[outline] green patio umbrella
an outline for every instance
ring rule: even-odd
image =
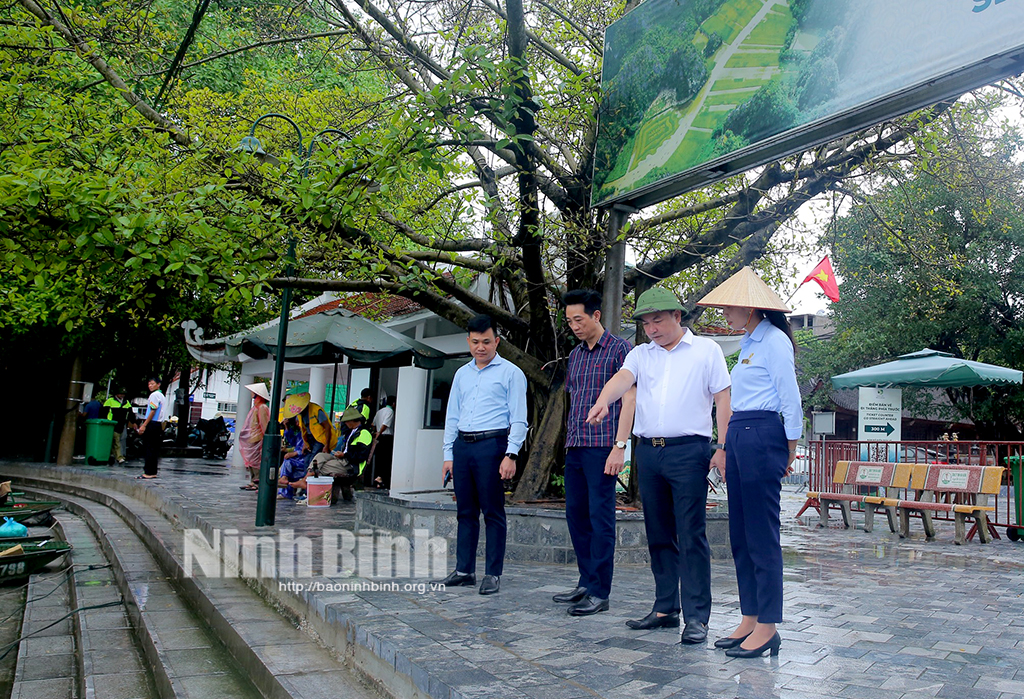
[[[929,349],[903,355],[893,361],[857,370],[832,377],[833,387],[837,389],[863,387],[960,387],[1022,383],[1022,372],[1004,367],[957,358],[947,353]]]
[[[436,369],[442,366],[448,354],[343,309],[334,309],[289,321],[285,355],[286,361],[313,364],[336,362],[346,356],[353,365],[370,365],[382,367],[406,366],[412,363],[424,369]],[[243,353],[255,359],[262,359],[274,355],[277,347],[278,321],[274,321],[248,331],[209,341],[189,342],[189,351],[195,358],[206,362],[229,361]]]

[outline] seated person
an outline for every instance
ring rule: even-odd
[[[284,421],[284,432],[282,446],[282,464],[279,471],[279,495],[282,497],[293,498],[295,493],[294,489],[288,487],[288,482],[299,479],[305,474],[306,462],[302,456],[303,446],[302,436],[295,418],[290,418]]]
[[[341,433],[333,451],[319,454],[313,458],[307,474],[334,477],[335,486],[339,487],[345,500],[350,502],[353,498],[352,485],[358,481],[367,463],[372,442],[372,434],[365,426],[365,418],[358,408],[351,406],[342,414],[342,421],[346,429]],[[287,484],[291,487],[306,487],[305,478]]]
[[[290,485],[291,481],[303,478],[313,458],[318,454],[328,449],[332,435],[332,427],[323,408],[310,401],[310,394],[306,392],[288,396],[283,411],[285,418],[295,418],[301,438],[301,449],[296,456],[290,457],[282,467],[278,483],[282,488],[281,496],[289,499],[294,497],[294,486]],[[284,470],[287,464],[288,470]]]

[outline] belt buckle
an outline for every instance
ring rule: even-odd
[[[652,446],[659,447],[665,447],[665,438],[652,438],[651,440]]]

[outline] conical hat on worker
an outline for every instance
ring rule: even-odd
[[[304,411],[310,402],[311,398],[309,392],[305,392],[287,396],[285,401],[283,411],[285,418],[295,417]]]
[[[777,294],[762,280],[758,277],[750,267],[744,267],[697,302],[697,305],[719,307],[737,307],[750,308],[787,313],[791,312]]]
[[[354,406],[349,406],[343,413],[341,419],[342,422],[354,421],[357,420],[364,421],[365,417],[359,409]]]
[[[262,383],[253,383],[253,384],[244,385],[250,392],[262,398],[269,402],[271,398],[268,390],[266,384]]]

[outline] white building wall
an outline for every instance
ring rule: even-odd
[[[441,471],[443,463],[443,429],[423,429],[428,372],[414,367],[401,367],[399,371],[398,399],[395,420],[395,441],[392,472],[392,493],[399,493],[424,490],[439,490],[442,483]]]

